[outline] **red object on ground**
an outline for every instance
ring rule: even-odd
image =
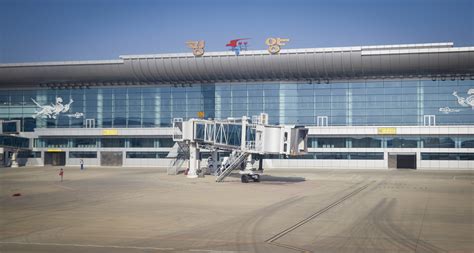
[[[189,169],[190,168],[187,168],[184,173],[184,175],[188,175]]]
[[[21,193],[15,193],[11,196],[16,197],[21,196]]]

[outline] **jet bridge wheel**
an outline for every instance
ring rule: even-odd
[[[250,180],[253,180],[253,182],[260,182],[260,175],[256,174],[243,174],[245,175],[241,175],[241,182],[244,183],[249,183]]]
[[[241,175],[241,182],[244,183],[248,183],[249,181],[249,176],[247,175]]]
[[[260,175],[258,174],[254,174],[252,178],[254,182],[260,182]]]

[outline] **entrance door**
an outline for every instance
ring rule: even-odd
[[[423,121],[423,125],[426,126],[435,126],[436,124],[436,119],[435,115],[424,115]]]
[[[88,128],[95,128],[95,119],[86,119],[85,122],[85,127]]]
[[[317,126],[328,126],[328,116],[317,116]]]
[[[390,153],[389,151],[388,156],[388,168],[399,169],[416,169],[416,153]]]
[[[122,152],[101,152],[101,166],[122,166],[123,162],[122,158]]]
[[[416,155],[397,155],[397,169],[416,169]]]
[[[44,163],[45,165],[60,166],[65,166],[66,162],[66,153],[64,152],[45,152]]]

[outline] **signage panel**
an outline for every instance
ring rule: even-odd
[[[47,149],[47,152],[63,152],[63,150],[59,149]]]
[[[103,130],[102,131],[102,135],[108,135],[106,136],[114,135],[118,135],[118,130],[116,129],[105,129]]]
[[[394,128],[378,128],[378,134],[381,135],[395,135],[397,131],[396,130],[398,129]]]

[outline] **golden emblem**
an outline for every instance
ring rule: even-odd
[[[186,42],[187,46],[193,50],[193,55],[196,56],[202,56],[204,53],[205,41],[201,40],[202,41],[188,41]]]
[[[280,52],[281,48],[281,46],[284,46],[286,42],[289,42],[289,39],[278,38],[274,38],[270,37],[271,38],[267,38],[265,42],[269,47],[268,48],[269,53],[273,54],[277,54]]]

